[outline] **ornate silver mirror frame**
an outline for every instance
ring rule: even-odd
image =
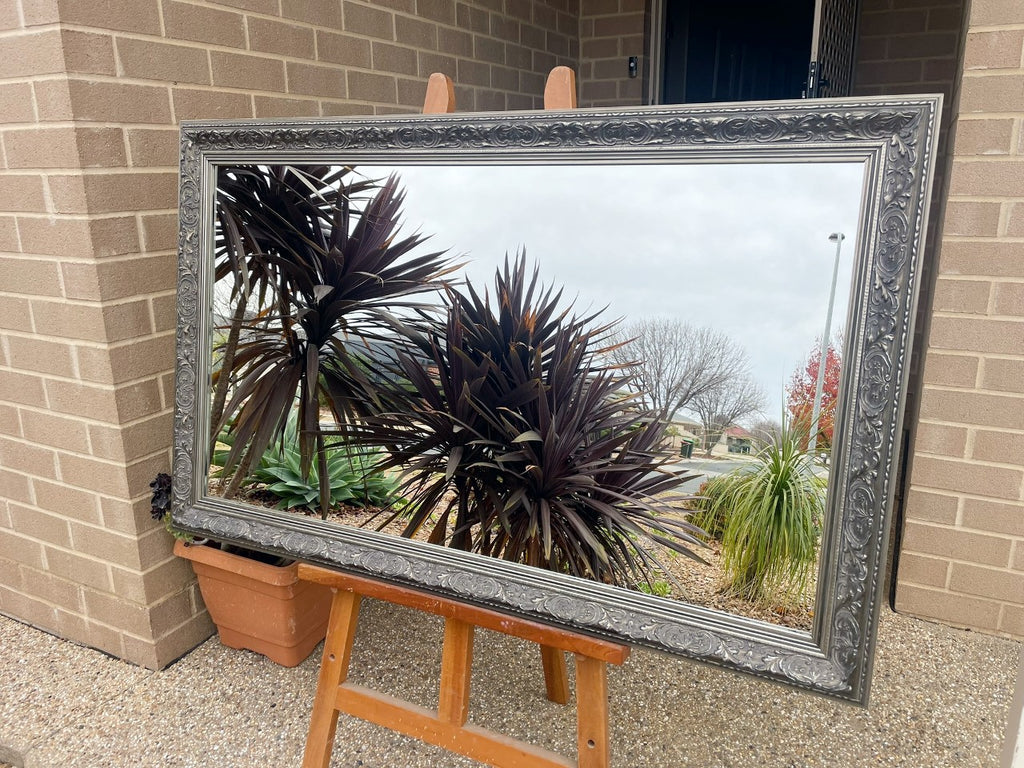
[[[936,143],[940,96],[677,108],[481,114],[263,122],[188,122],[181,129],[180,238],[172,522],[185,531],[403,584],[583,632],[675,654],[856,703],[867,703],[882,583],[913,322]],[[709,162],[856,162],[864,164],[865,176],[858,254],[854,267],[844,367],[829,490],[829,512],[822,546],[814,629],[810,633],[487,558],[355,528],[345,528],[212,497],[207,492],[207,446],[212,282],[213,198],[218,166],[245,163],[395,164],[410,163],[698,163]]]

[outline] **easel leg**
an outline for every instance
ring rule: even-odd
[[[549,646],[541,645],[540,647],[547,697],[552,702],[564,705],[568,703],[570,694],[568,680],[567,665],[563,650]]]
[[[336,730],[338,713],[336,705],[338,687],[347,677],[353,642],[358,621],[358,615],[361,596],[350,591],[336,590],[334,595],[319,677],[303,761],[303,768],[329,768]]]
[[[438,710],[439,717],[442,721],[458,726],[464,725],[468,717],[474,630],[473,625],[455,618],[448,618],[445,622]]]
[[[577,763],[579,768],[608,768],[610,759],[610,743],[608,727],[609,714],[607,678],[607,667],[604,661],[576,654],[576,668],[578,748]]]

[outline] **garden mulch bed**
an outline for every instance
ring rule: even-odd
[[[663,547],[657,547],[656,555],[668,572],[663,582],[658,583],[659,593],[670,599],[686,601],[697,605],[797,629],[811,631],[813,621],[814,579],[809,585],[806,596],[799,604],[786,607],[756,604],[723,592],[724,580],[720,544],[712,541],[708,547],[695,547],[694,551],[707,563],[702,563]],[[328,521],[344,525],[374,529],[385,520],[388,513],[382,514],[379,509],[337,505],[330,513]],[[276,503],[277,498],[267,492],[256,490],[240,494],[243,501],[270,507]],[[399,519],[385,526],[384,532],[398,536],[402,534],[403,524]],[[301,510],[289,510],[294,514],[304,514],[310,517],[319,517],[318,513]]]

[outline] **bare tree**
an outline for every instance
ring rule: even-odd
[[[710,457],[712,449],[721,438],[723,433],[738,420],[760,410],[764,402],[764,394],[745,370],[720,385],[706,390],[695,397],[688,407],[698,415],[702,424],[706,454]]]
[[[739,374],[745,373],[748,365],[745,351],[723,332],[704,327],[695,327],[677,319],[647,318],[632,322],[622,327],[614,339],[619,345],[609,352],[613,362],[630,370],[634,377],[633,387],[639,392],[644,404],[663,418],[669,418],[674,412],[689,405],[695,398],[726,383]]]
[[[765,444],[776,442],[781,435],[783,430],[782,423],[774,419],[764,417],[754,422],[749,430],[760,443]]]

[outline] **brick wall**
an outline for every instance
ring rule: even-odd
[[[898,609],[960,625],[1024,638],[1024,4],[999,0],[972,0],[962,62],[962,79],[956,97],[951,171],[944,214],[926,355],[897,592]]]
[[[627,106],[638,105],[644,102],[647,72],[647,58],[645,46],[648,25],[646,0],[580,0],[580,60],[578,76],[580,106]],[[631,55],[638,57],[638,77],[628,78],[628,59]]]
[[[419,111],[428,73],[441,70],[455,78],[460,111],[540,107],[546,71],[559,64],[575,65],[578,49],[576,0],[378,0],[226,0],[217,3],[170,0],[102,0],[68,3],[10,0],[0,3],[0,612],[152,668],[168,663],[211,632],[186,564],[170,555],[170,538],[149,516],[149,481],[170,466],[176,234],[177,122],[184,119],[362,114]]]

